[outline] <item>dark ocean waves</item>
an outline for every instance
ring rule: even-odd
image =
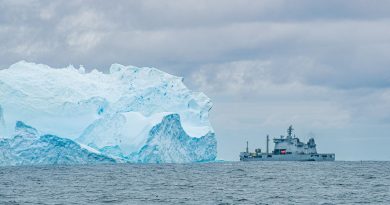
[[[40,166],[0,167],[0,204],[390,204],[390,162],[244,162],[224,162],[222,163],[167,164],[125,164],[103,165],[65,166]]]

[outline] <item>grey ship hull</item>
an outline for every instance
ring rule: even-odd
[[[244,152],[245,153],[241,153],[240,157],[240,161],[335,161],[335,154],[288,154],[282,155],[268,154],[261,154],[253,156],[249,155]]]
[[[285,138],[282,134],[279,138],[274,138],[273,140],[275,144],[274,150],[270,153],[269,151],[269,136],[267,135],[266,141],[267,145],[266,150],[267,150],[264,154],[259,148],[255,149],[255,152],[249,152],[248,140],[247,143],[246,151],[240,153],[240,161],[335,161],[335,153],[317,153],[316,145],[314,139],[315,138],[310,138],[308,142],[306,143],[301,142],[296,136],[292,134],[293,129],[291,124],[287,130],[287,135]]]

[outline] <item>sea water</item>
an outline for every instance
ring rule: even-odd
[[[390,204],[390,162],[347,162],[337,161],[335,162],[225,162],[181,164],[117,164],[95,165],[59,166],[34,166],[0,167],[0,204],[165,204]]]

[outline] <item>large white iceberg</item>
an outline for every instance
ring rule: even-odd
[[[68,139],[84,149],[97,151],[99,155],[103,155],[118,162],[181,162],[210,161],[216,159],[216,142],[213,130],[208,119],[208,113],[212,106],[210,99],[202,93],[190,91],[183,83],[183,79],[166,73],[154,68],[140,68],[115,64],[111,66],[109,75],[96,70],[86,73],[83,67],[76,69],[72,66],[65,68],[52,68],[46,65],[30,63],[22,61],[0,71],[0,138],[9,142],[18,135],[15,131],[16,122],[24,123],[39,131],[42,136],[57,136],[62,139]],[[38,137],[28,140],[40,139]]]

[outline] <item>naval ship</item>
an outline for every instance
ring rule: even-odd
[[[240,161],[335,161],[335,153],[317,153],[316,146],[314,139],[310,138],[308,142],[306,143],[301,142],[298,137],[292,135],[294,130],[292,126],[289,126],[286,137],[282,135],[278,138],[274,138],[273,140],[275,144],[274,150],[270,154],[268,149],[269,145],[269,137],[267,134],[266,141],[266,152],[261,152],[261,149],[255,149],[255,152],[249,152],[248,143],[247,141],[246,151],[240,153]]]

